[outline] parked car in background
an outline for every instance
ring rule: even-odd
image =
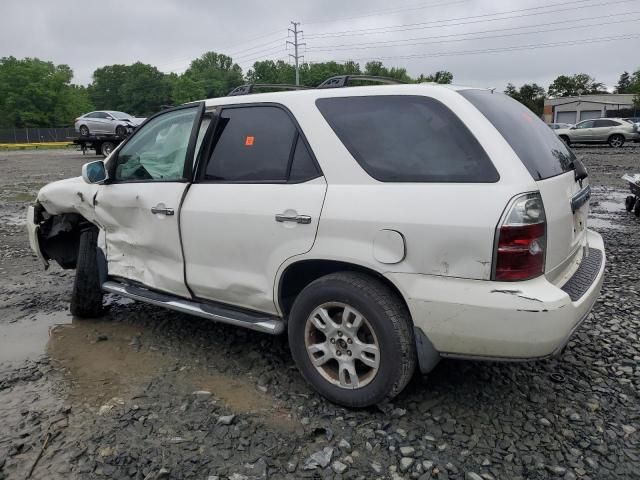
[[[82,136],[87,136],[93,134],[112,134],[120,136],[125,136],[130,128],[134,128],[141,124],[145,119],[135,117],[124,112],[114,111],[93,111],[76,118],[75,123],[75,130]]]
[[[40,258],[77,271],[71,298],[71,313],[88,318],[102,314],[104,291],[186,313],[271,334],[288,333],[290,351],[302,375],[324,396],[339,404],[358,408],[390,400],[406,386],[416,369],[426,374],[443,358],[528,361],[559,354],[594,305],[604,278],[605,254],[602,236],[587,228],[590,190],[587,172],[575,155],[535,114],[509,96],[489,90],[429,84],[317,89],[216,98],[162,111],[143,124],[104,160],[85,164],[82,177],[53,182],[42,188],[26,219],[32,248]],[[471,205],[472,215],[461,211],[460,205]]]
[[[574,125],[571,124],[565,123],[551,123],[547,125],[554,130],[561,129],[565,129],[570,128]]]
[[[631,123],[621,118],[600,118],[581,121],[571,128],[556,129],[555,132],[567,145],[584,143],[587,144],[604,144],[608,143],[611,147],[618,148],[622,146],[628,141],[640,141],[640,136],[636,127]]]

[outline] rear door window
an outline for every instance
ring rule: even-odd
[[[204,180],[240,182],[285,182],[287,179],[289,164],[297,134],[296,127],[286,112],[277,107],[267,106],[228,108],[222,110],[216,131],[216,145],[204,171]]]
[[[337,97],[317,99],[316,104],[323,116],[350,153],[368,174],[381,182],[495,182],[499,180],[498,173],[480,144],[459,118],[441,102],[425,96],[394,96]]]
[[[571,169],[571,164],[575,158],[574,154],[552,130],[530,110],[517,101],[502,93],[493,93],[488,90],[471,89],[458,91],[461,95],[471,102],[494,126],[510,145],[535,180],[541,180],[565,173]]]
[[[611,127],[619,126],[619,123],[611,120],[596,120],[594,123],[594,128]]]

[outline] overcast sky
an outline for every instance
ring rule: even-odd
[[[300,21],[306,45],[301,50],[307,61],[354,59],[364,66],[365,61],[379,59],[389,66],[405,67],[412,76],[444,69],[451,71],[457,84],[503,88],[509,82],[520,84],[533,81],[546,87],[557,75],[585,72],[608,85],[615,85],[621,71],[640,69],[640,0],[427,0],[423,1],[345,0],[304,1],[298,0],[104,0],[100,1],[50,0],[1,0],[0,5],[0,56],[33,57],[69,65],[74,69],[76,83],[88,84],[95,68],[109,64],[128,64],[139,61],[155,65],[162,71],[182,72],[193,58],[211,50],[228,54],[246,71],[255,60],[289,58],[285,43],[290,20]]]

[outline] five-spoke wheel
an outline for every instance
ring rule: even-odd
[[[415,344],[411,320],[406,306],[397,292],[381,279],[358,272],[339,272],[324,276],[308,284],[297,297],[289,314],[288,331],[290,348],[294,359],[303,376],[316,390],[333,402],[352,407],[368,406],[391,399],[405,387],[413,374],[416,364]]]

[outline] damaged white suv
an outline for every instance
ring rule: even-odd
[[[587,228],[589,188],[586,170],[554,132],[525,107],[505,95],[488,90],[428,84],[314,89],[217,98],[166,110],[149,119],[105,160],[85,164],[82,176],[45,185],[27,216],[32,249],[46,262],[53,259],[65,268],[77,268],[70,309],[78,317],[101,314],[103,292],[111,292],[166,308],[272,334],[288,333],[291,353],[302,374],[315,389],[334,402],[353,407],[370,405],[393,397],[405,387],[417,367],[425,374],[442,358],[529,360],[557,355],[594,305],[603,280],[605,255],[602,237]]]

